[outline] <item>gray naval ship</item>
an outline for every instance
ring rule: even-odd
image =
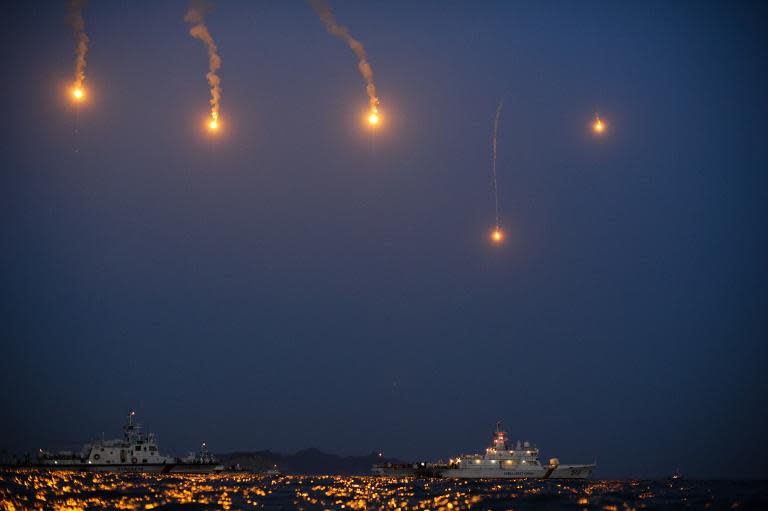
[[[597,464],[561,464],[557,458],[551,458],[546,466],[539,461],[539,452],[537,447],[527,442],[518,441],[516,445],[509,447],[507,443],[506,433],[502,429],[499,421],[493,434],[492,445],[486,449],[485,454],[465,455],[449,461],[448,468],[439,471],[442,477],[462,479],[488,478],[499,479],[515,479],[526,478],[549,479],[584,479],[590,477]]]
[[[96,440],[84,446],[80,453],[76,453],[65,451],[54,454],[43,450],[39,450],[37,467],[56,470],[101,471],[179,473],[210,473],[225,469],[208,451],[207,446],[203,443],[200,451],[183,458],[177,458],[161,455],[158,449],[156,438],[153,433],[143,433],[141,424],[135,421],[135,412],[130,410],[123,428],[123,438],[111,440]]]
[[[373,465],[372,470],[373,474],[391,477],[436,477],[462,479],[584,479],[590,477],[597,464],[561,464],[557,458],[551,458],[546,466],[540,462],[538,448],[528,442],[520,442],[510,447],[507,443],[506,433],[500,428],[502,423],[498,422],[493,436],[492,445],[486,449],[485,454],[465,455],[449,460],[449,462],[401,464],[381,463]]]

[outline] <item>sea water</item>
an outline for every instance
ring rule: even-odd
[[[0,470],[0,510],[144,510],[151,509],[174,510],[204,510],[213,509],[236,510],[419,510],[579,510],[626,511],[636,509],[678,510],[687,509],[768,510],[768,485],[763,481],[703,481],[687,480],[665,481],[633,480],[616,481],[496,480],[467,481],[356,476],[306,476],[294,475],[268,476],[244,473],[227,473],[204,475],[158,474],[78,473],[60,471]]]

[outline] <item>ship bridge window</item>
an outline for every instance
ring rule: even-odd
[[[136,446],[135,449],[136,452],[141,451],[141,447],[140,446]]]
[[[150,445],[149,450],[152,452],[157,450],[156,446],[151,446]]]

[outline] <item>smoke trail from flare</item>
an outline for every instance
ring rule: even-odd
[[[204,15],[213,8],[203,0],[192,0],[188,11],[184,17],[184,21],[191,25],[190,32],[191,36],[202,41],[207,47],[209,59],[209,71],[206,75],[211,91],[211,126],[215,126],[218,121],[220,109],[221,93],[220,78],[217,73],[221,66],[221,59],[219,55],[217,46],[210,34],[204,20]]]
[[[71,27],[76,43],[76,60],[74,90],[81,91],[85,77],[86,59],[88,48],[89,39],[85,32],[85,23],[81,12],[86,3],[86,0],[69,0],[67,3],[67,11],[66,22]],[[82,92],[77,92],[76,94],[82,94]]]
[[[500,117],[503,106],[504,98],[502,98],[499,102],[496,110],[494,123],[492,143],[492,184],[495,201],[496,229],[499,230],[500,222],[499,203],[497,181],[496,165],[497,157],[497,139]]]
[[[374,83],[372,67],[368,61],[365,49],[359,41],[350,35],[348,28],[337,23],[330,7],[325,0],[308,0],[310,5],[322,21],[329,33],[345,41],[358,58],[358,68],[367,83],[366,89],[368,94],[371,111],[374,113],[378,110],[379,101]]]

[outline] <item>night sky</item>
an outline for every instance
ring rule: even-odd
[[[309,446],[344,455],[375,451],[405,459],[436,459],[483,450],[498,419],[513,438],[537,442],[545,459],[598,463],[597,477],[667,475],[678,467],[689,477],[768,477],[768,119],[768,7],[746,2],[330,2],[337,18],[366,46],[381,99],[382,124],[373,133],[364,122],[368,102],[354,53],[330,34],[304,2],[220,2],[206,19],[222,55],[222,131],[212,138],[205,129],[209,95],[205,47],[187,33],[186,1],[91,2],[83,11],[90,43],[86,73],[87,100],[77,116],[68,94],[74,68],[74,44],[62,1],[7,5],[2,19],[3,105],[0,163],[0,449],[75,448],[96,435],[117,436],[129,408],[159,437],[161,451],[182,454],[206,441],[214,452],[268,448],[289,453]],[[491,130],[496,103],[506,94],[498,138],[498,171],[504,245],[488,243],[495,216],[490,178]],[[604,137],[594,137],[589,127],[596,109],[610,126]]]

